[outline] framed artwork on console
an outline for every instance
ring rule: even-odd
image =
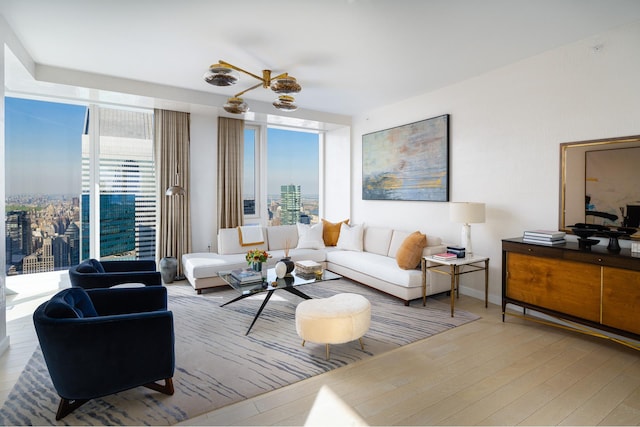
[[[449,114],[363,135],[362,140],[362,200],[384,200],[429,201],[449,202]]]

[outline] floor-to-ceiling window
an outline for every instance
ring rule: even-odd
[[[5,168],[4,173],[6,202],[5,222],[6,238],[6,263],[5,270],[8,276],[66,269],[78,262],[81,177],[81,153],[83,126],[87,110],[85,106],[6,97],[5,102]]]
[[[155,170],[153,159],[153,117],[151,112],[85,106],[7,97],[5,101],[5,175],[6,207],[5,218],[7,261],[5,268],[7,276],[63,270],[91,256],[102,258],[155,259],[155,227],[156,215]],[[92,200],[95,211],[91,216]],[[97,133],[91,136],[91,128]]]
[[[320,135],[316,132],[310,132],[272,127],[267,127],[265,141],[261,144],[259,128],[248,125],[245,130],[245,194],[247,194],[248,181],[253,180],[254,196],[257,201],[261,199],[259,192],[263,192],[262,199],[266,201],[265,211],[256,211],[254,215],[258,217],[266,217],[268,225],[280,225],[300,223],[312,224],[319,222],[319,187]],[[245,219],[249,217],[247,207],[255,203],[258,209],[262,209],[258,202],[248,201],[245,195]],[[260,185],[262,176],[267,185]],[[261,156],[255,153],[267,153]],[[248,167],[253,170],[247,172]]]

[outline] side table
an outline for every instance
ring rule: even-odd
[[[488,307],[488,279],[489,257],[473,255],[470,255],[464,258],[458,258],[450,260],[443,260],[428,256],[423,257],[421,261],[422,279],[423,307],[426,305],[426,279],[427,271],[430,270],[436,273],[449,275],[451,280],[451,317],[454,317],[455,293],[459,296],[459,279],[460,275],[478,271],[485,271],[485,307]],[[435,267],[450,266],[450,270],[440,270]],[[467,266],[471,269],[467,271],[461,271],[462,266]]]

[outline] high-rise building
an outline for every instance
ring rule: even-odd
[[[100,194],[100,258],[114,257],[135,259],[136,251],[136,200],[134,194]],[[90,209],[89,194],[83,194],[81,207],[82,227],[82,260],[90,257],[89,245]]]
[[[299,222],[301,211],[301,194],[299,185],[281,185],[281,225],[294,224]]]
[[[6,214],[5,224],[6,242],[6,271],[13,266],[17,272],[21,272],[24,257],[28,256],[32,251],[31,227],[31,223],[29,215],[26,211],[11,211]]]
[[[56,236],[52,238],[51,248],[54,260],[54,270],[67,269],[70,265],[70,246],[68,242],[68,238],[65,236]]]
[[[26,256],[23,260],[23,274],[29,274],[54,271],[54,257],[52,253],[52,243],[51,238],[44,238],[42,248],[35,253]]]
[[[153,142],[153,115],[145,112],[100,108],[100,210],[100,253],[101,257],[116,256],[137,259],[155,259],[156,223],[156,187]],[[83,168],[81,211],[82,223],[82,259],[89,257],[89,228],[85,223],[89,218],[89,142],[88,138],[82,138]]]
[[[65,236],[67,240],[69,247],[69,266],[79,265],[80,261],[80,232],[79,228],[75,222],[71,222],[65,231]]]

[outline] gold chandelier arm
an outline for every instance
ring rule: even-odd
[[[239,97],[245,93],[252,90],[257,88],[263,85],[263,83],[259,83],[249,88],[234,95],[234,97]]]
[[[244,73],[261,81],[262,82],[264,82],[262,77],[256,75],[239,67],[233,65],[224,61],[220,60],[219,64],[226,66],[239,72],[240,72]]]
[[[272,77],[270,78],[270,82],[274,80],[285,78],[289,77],[288,76],[288,73],[286,72],[274,77]]]

